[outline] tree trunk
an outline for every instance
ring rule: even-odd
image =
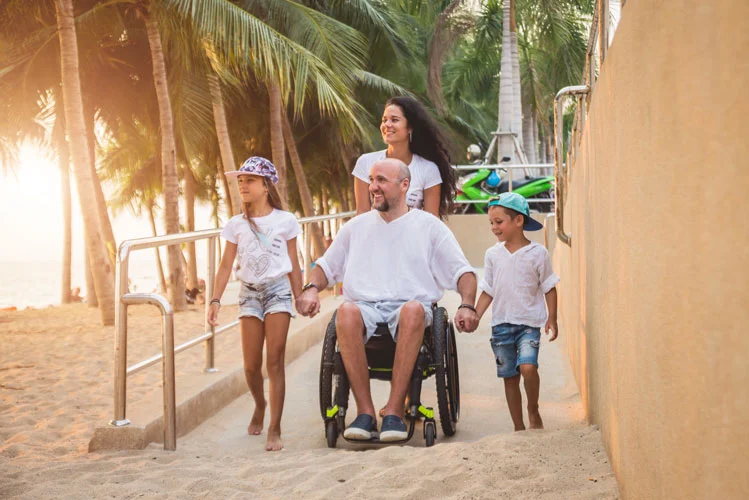
[[[537,146],[535,142],[535,135],[533,129],[536,125],[534,112],[527,106],[524,113],[523,126],[523,148],[526,154],[529,163],[533,164],[538,163]],[[539,175],[537,167],[528,169],[529,175],[534,176]]]
[[[90,165],[92,178],[94,181],[94,186],[96,198],[96,206],[99,214],[99,218],[101,225],[101,230],[104,237],[108,255],[113,267],[115,266],[117,248],[112,226],[108,211],[105,197],[102,189],[101,182],[96,169],[95,154],[96,149],[95,126],[95,109],[86,110],[86,132],[88,136],[88,141],[90,156]]]
[[[236,170],[236,166],[227,122],[220,83],[215,73],[211,70],[207,75],[209,87],[211,94],[214,119],[223,168],[220,174],[223,183],[225,187],[227,199],[227,211],[230,218],[236,214],[242,213],[241,203],[238,197],[232,197],[231,193],[236,191],[230,190],[236,187],[236,178],[227,179],[224,174],[225,170],[232,171]]]
[[[497,162],[501,161],[502,157],[516,158],[512,136],[507,134],[512,132],[513,124],[513,112],[514,100],[513,93],[514,89],[513,78],[512,49],[510,27],[510,23],[511,0],[504,0],[503,5],[503,31],[501,57],[501,69],[499,89],[499,107],[498,112],[499,132],[503,133],[498,138],[499,145]]]
[[[61,304],[67,304],[71,302],[72,233],[72,228],[70,172],[70,158],[68,144],[65,136],[62,106],[56,110],[56,116],[54,128],[54,139],[58,156],[58,163],[61,175],[61,184],[63,231],[63,245],[61,287]],[[62,100],[61,96],[56,95],[56,99]]]
[[[185,168],[185,192],[184,192],[186,216],[186,228],[189,233],[195,230],[195,186],[196,182],[192,172],[187,168]],[[187,289],[197,288],[199,284],[197,271],[196,250],[195,242],[187,243],[188,262],[187,269]]]
[[[152,59],[154,81],[159,109],[161,136],[161,155],[164,201],[164,213],[166,234],[172,234],[179,233],[179,208],[178,204],[179,188],[176,161],[176,149],[173,124],[173,117],[171,103],[167,85],[167,74],[158,23],[149,13],[144,15]],[[180,311],[186,308],[183,277],[179,245],[170,245],[167,250],[168,270],[167,295],[175,311]]]
[[[278,172],[279,181],[277,187],[284,207],[288,206],[287,178],[286,173],[286,165],[282,119],[284,113],[280,90],[278,83],[272,80],[269,84],[270,124],[271,145],[272,153],[272,161]]]
[[[98,307],[98,303],[95,286],[91,265],[91,260],[89,257],[88,249],[86,247],[87,236],[84,228],[84,269],[86,285],[86,302],[89,307],[96,308]]]
[[[523,134],[523,124],[521,91],[520,70],[517,40],[517,28],[515,18],[515,0],[509,0],[510,4],[510,31],[511,51],[513,74],[512,72],[513,94],[513,121],[512,130],[516,135],[518,143],[522,149],[524,143]],[[518,158],[519,162],[522,159]]]
[[[160,287],[163,294],[167,289],[166,280],[162,263],[160,253],[159,246],[154,248],[155,253],[156,261],[160,282]],[[148,200],[148,207],[149,217],[151,224],[153,237],[158,235],[154,212],[153,208],[155,203],[151,200]]]
[[[86,230],[87,242],[102,324],[107,325],[114,324],[115,303],[114,296],[114,269],[108,257],[95,202],[95,193],[94,180],[91,175],[89,154],[82,99],[79,69],[77,39],[72,0],[55,0],[60,49],[62,87],[66,126],[70,140],[70,150],[76,176],[76,180],[84,223]]]
[[[430,45],[428,58],[427,85],[427,95],[440,116],[445,116],[449,113],[442,93],[442,84],[441,80],[444,61],[454,39],[449,21],[449,17],[456,8],[461,4],[461,0],[453,0],[437,17]]]
[[[233,208],[235,203],[239,203],[238,190],[236,191],[237,195],[236,202],[234,200],[229,179],[225,175],[225,170],[220,156],[217,160],[217,173],[218,177],[221,181],[226,198],[225,204],[227,212],[230,218],[239,213],[243,213],[240,211],[235,213]],[[216,216],[218,220],[218,210],[216,210]],[[233,181],[232,185],[237,182]]]
[[[308,185],[305,172],[297,149],[290,124],[286,113],[282,113],[282,119],[283,133],[291,162],[297,182],[304,216],[310,217],[315,215],[312,197]],[[309,224],[313,238],[314,252],[316,257],[321,256],[325,250],[324,241],[319,224]]]

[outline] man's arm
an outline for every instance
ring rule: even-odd
[[[558,335],[557,312],[557,297],[556,286],[548,292],[545,295],[549,316],[545,326],[545,334],[549,335],[549,329],[551,332],[550,341],[554,341]]]
[[[316,266],[311,270],[307,288],[296,298],[296,308],[299,313],[304,316],[314,317],[320,310],[321,305],[319,298],[319,291],[324,289],[328,286],[328,281],[320,266]]]
[[[455,323],[460,332],[472,332],[478,327],[478,317],[474,305],[476,297],[477,283],[476,275],[472,272],[467,272],[460,276],[457,285],[458,291],[461,296],[461,304],[455,316]]]

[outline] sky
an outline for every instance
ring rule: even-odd
[[[62,258],[63,228],[60,174],[55,155],[26,143],[22,146],[18,165],[14,169],[15,173],[0,173],[0,262],[60,262]],[[148,218],[136,218],[126,210],[113,219],[113,228],[118,245],[124,239],[152,236]],[[72,217],[73,259],[83,259],[83,227],[78,196],[75,187],[74,177],[71,172],[72,198]],[[213,227],[210,220],[210,207],[196,207],[196,229],[204,229]],[[157,221],[158,234],[164,234],[163,222]]]

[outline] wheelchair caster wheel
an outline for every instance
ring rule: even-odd
[[[436,436],[436,426],[434,421],[424,422],[424,433],[425,437],[426,447],[430,447],[434,445]]]
[[[327,422],[326,427],[326,432],[327,446],[330,448],[335,448],[338,436],[338,426],[336,420],[332,420]]]

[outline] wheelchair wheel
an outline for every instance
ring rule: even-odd
[[[334,360],[337,336],[336,335],[335,324],[336,314],[334,314],[327,328],[323,342],[319,380],[319,401],[321,416],[325,421],[327,417],[327,410],[333,406],[332,402],[337,388],[337,377],[335,374]]]
[[[444,434],[449,437],[455,434],[460,411],[459,390],[459,376],[456,344],[453,326],[449,323],[446,310],[440,307],[435,310],[433,321],[434,358],[438,405],[441,426]]]
[[[425,423],[424,431],[425,439],[425,443],[426,447],[430,447],[434,445],[436,436],[436,428],[434,422],[430,421]]]
[[[330,448],[335,448],[338,436],[338,428],[336,420],[329,420],[326,425],[326,432],[327,446]]]

